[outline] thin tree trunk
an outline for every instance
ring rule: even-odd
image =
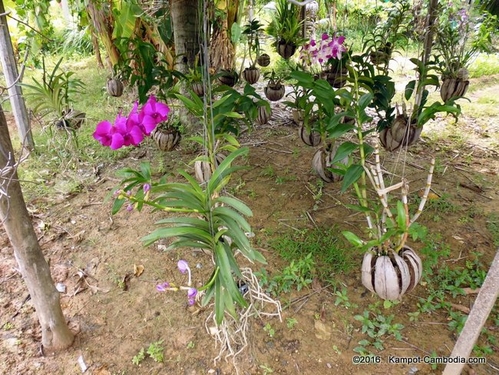
[[[3,0],[0,0],[0,56],[3,69],[13,112],[21,141],[29,149],[34,149],[34,142],[30,127],[29,118],[21,88],[18,84],[20,80],[15,57],[5,14],[5,10]]]
[[[31,219],[27,210],[20,185],[18,179],[12,146],[5,116],[0,105],[0,169],[0,209],[0,220],[3,224],[8,237],[14,249],[14,255],[17,261],[23,277],[26,283],[41,326],[42,336],[42,344],[45,351],[53,352],[65,349],[72,345],[74,336],[68,327],[62,312],[59,294],[55,287],[51,276],[49,267],[44,257],[32,225]]]
[[[175,51],[177,58],[177,69],[183,73],[187,73],[189,68],[194,66],[195,59],[199,52],[201,26],[199,23],[198,0],[171,0],[171,11],[174,34]]]

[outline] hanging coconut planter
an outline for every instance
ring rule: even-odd
[[[108,94],[114,97],[118,97],[122,96],[124,88],[124,86],[122,82],[119,78],[109,78],[106,83],[106,87]]]
[[[238,73],[232,70],[221,70],[218,76],[219,83],[232,87],[236,84],[239,78]]]
[[[257,68],[253,66],[254,67],[249,67],[244,69],[243,74],[244,79],[250,84],[253,84],[257,82],[260,76],[260,70]]]
[[[399,114],[394,120],[390,127],[388,127],[380,131],[379,136],[382,146],[388,151],[395,151],[402,147],[408,147],[418,140],[422,131],[422,127],[416,127],[416,120],[413,120],[410,124],[409,117],[405,114]]]
[[[212,173],[211,164],[207,161],[197,160],[194,162],[194,166],[195,178],[201,183],[206,183],[211,177]],[[215,168],[222,163],[226,156],[220,153],[215,155]]]
[[[331,69],[325,70],[320,73],[320,78],[321,78],[327,81],[332,87],[336,88],[340,88],[346,85],[347,81],[347,78],[348,70],[345,66],[344,68],[338,69]]]
[[[443,101],[445,102],[452,98],[458,98],[463,97],[466,93],[469,86],[469,74],[467,69],[463,68],[458,71],[457,77],[445,77],[442,79],[442,83],[440,87],[440,95]]]
[[[419,282],[421,278],[423,269],[421,260],[414,250],[405,245],[398,253],[390,249],[387,254],[383,255],[373,251],[368,251],[364,256],[362,266],[362,284],[369,290],[385,300],[395,300],[399,299],[406,293],[412,290]]]
[[[283,98],[285,93],[285,86],[280,83],[273,84],[269,83],[264,89],[264,93],[267,98],[271,101],[277,101]]]
[[[313,157],[312,162],[312,168],[319,176],[323,181],[330,183],[339,181],[343,179],[343,175],[330,171],[338,164],[344,164],[344,165],[348,163],[348,158],[344,158],[344,159],[333,164],[332,161],[336,154],[337,148],[336,143],[330,143],[316,151]]]
[[[272,112],[269,105],[269,107],[263,105],[258,107],[258,114],[256,120],[259,125],[263,125],[267,123],[270,119]]]
[[[161,126],[157,126],[151,133],[151,137],[155,142],[158,148],[162,151],[171,151],[176,148],[179,143],[181,139],[181,133],[177,129],[172,127],[168,128],[161,128]]]
[[[306,145],[316,147],[314,146],[318,146],[321,143],[322,139],[321,135],[319,132],[312,130],[307,129],[303,124],[299,129],[299,135],[301,139]]]
[[[295,43],[284,41],[286,40],[282,39],[278,42],[277,47],[277,51],[279,55],[285,59],[288,59],[294,55],[296,51],[297,47]]]
[[[191,87],[194,93],[199,96],[201,97],[204,96],[204,87],[203,82],[197,81],[191,83]]]
[[[76,110],[72,109],[67,112],[63,111],[62,113],[62,117],[55,123],[57,128],[62,129],[79,129],[86,119],[86,113]]]
[[[270,63],[270,57],[268,54],[264,53],[257,57],[257,63],[262,67],[267,67]]]

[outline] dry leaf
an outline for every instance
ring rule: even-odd
[[[144,271],[144,266],[142,265],[135,265],[134,263],[134,273],[133,271],[134,276],[138,277],[141,276]]]

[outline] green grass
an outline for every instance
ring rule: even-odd
[[[488,230],[491,234],[493,240],[494,246],[499,246],[499,215],[495,213],[491,213],[487,218],[486,226]]]
[[[490,75],[499,74],[499,56],[496,54],[480,54],[476,58],[471,65],[469,69],[470,78],[477,78]]]
[[[354,254],[351,249],[344,241],[337,228],[323,228],[305,229],[298,231],[287,232],[273,238],[268,243],[284,260],[289,261],[305,259],[310,253],[314,261],[315,271],[320,280],[325,281],[332,281],[334,274],[349,272],[355,265]]]

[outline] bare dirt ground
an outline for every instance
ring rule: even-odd
[[[65,316],[78,333],[73,348],[56,356],[42,356],[39,345],[40,333],[33,307],[14,258],[12,249],[4,233],[0,237],[0,374],[82,374],[81,362],[87,366],[86,374],[100,375],[115,374],[242,374],[440,374],[444,366],[388,364],[388,356],[449,355],[458,336],[448,329],[448,315],[439,310],[422,315],[415,321],[410,321],[408,313],[417,311],[419,298],[427,298],[429,292],[423,284],[404,297],[401,303],[385,311],[403,326],[401,340],[386,337],[383,351],[372,351],[382,359],[380,364],[352,365],[353,349],[366,337],[355,317],[379,299],[366,292],[360,281],[361,254],[354,255],[357,266],[347,274],[332,275],[340,289],[346,288],[351,308],[336,304],[333,286],[319,285],[281,296],[283,322],[275,318],[255,318],[250,321],[248,336],[249,345],[233,362],[231,358],[214,361],[221,351],[206,329],[210,309],[189,309],[184,296],[156,292],[155,285],[163,280],[183,282],[175,266],[180,258],[198,267],[192,272],[195,282],[201,284],[210,274],[211,257],[192,249],[165,253],[157,246],[143,247],[139,239],[151,231],[160,214],[146,210],[141,213],[124,211],[111,217],[111,201],[106,198],[117,186],[116,170],[125,166],[136,166],[143,161],[151,161],[155,168],[174,173],[180,167],[190,169],[188,163],[194,156],[185,145],[170,153],[160,154],[150,142],[133,151],[129,157],[116,164],[105,163],[98,171],[91,165],[84,171],[88,176],[78,192],[31,199],[28,204],[45,256],[50,262],[54,281],[65,286],[61,301]],[[420,142],[410,148],[404,159],[413,197],[424,186],[427,168],[433,154],[437,160],[433,190],[456,209],[441,211],[438,204],[424,212],[420,221],[451,248],[450,256],[440,261],[461,267],[476,252],[483,254],[480,262],[489,266],[497,249],[485,223],[492,213],[499,213],[499,149],[498,142],[499,119],[496,114],[485,118],[472,118],[465,113],[457,125],[443,119],[425,128]],[[255,213],[251,223],[255,234],[254,245],[268,258],[267,273],[277,275],[286,264],[267,245],[271,237],[297,229],[320,227],[336,227],[340,230],[359,230],[364,224],[363,217],[345,208],[344,203],[354,203],[351,193],[340,194],[338,185],[326,184],[319,202],[313,196],[311,188],[318,180],[309,167],[315,149],[302,144],[290,115],[277,105],[271,122],[244,136],[240,142],[250,147],[249,168],[233,178],[229,191],[247,203]],[[487,365],[466,366],[466,374],[499,374],[499,347],[492,344],[492,353],[486,355]],[[162,340],[164,363],[157,363],[147,356],[138,366],[131,362],[141,349]],[[476,293],[450,299],[459,309],[472,308]],[[390,170],[401,167],[400,155],[382,153],[383,165]],[[496,336],[498,304],[486,326]],[[143,265],[144,273],[134,277],[134,266]],[[479,101],[480,95],[474,91],[471,99]],[[260,271],[262,265],[252,265],[254,271]],[[288,319],[295,319],[296,323],[290,328]],[[417,251],[421,243],[411,243]],[[270,325],[274,332],[264,328]]]

